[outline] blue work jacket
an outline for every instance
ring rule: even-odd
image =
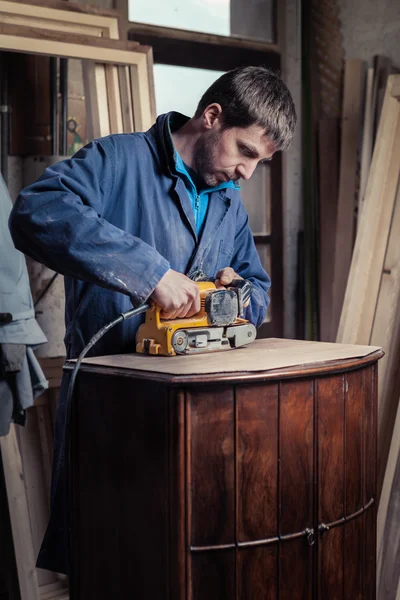
[[[10,217],[10,228],[15,245],[19,250],[65,276],[66,304],[66,345],[68,357],[76,357],[98,329],[124,312],[145,302],[169,267],[186,275],[199,267],[213,278],[221,268],[230,266],[240,275],[254,283],[251,305],[245,316],[257,327],[263,322],[268,304],[269,277],[262,268],[248,223],[248,217],[241,200],[239,191],[233,188],[212,192],[201,237],[197,237],[193,211],[184,183],[174,170],[172,149],[168,147],[168,115],[162,115],[147,133],[113,135],[94,141],[78,152],[74,157],[47,168],[40,178],[21,192]],[[135,334],[144,317],[140,315],[116,327],[106,335],[90,353],[96,355],[135,352]],[[175,112],[174,122],[179,121]],[[180,116],[181,124],[186,117]]]
[[[93,141],[71,158],[49,167],[37,181],[23,190],[17,200],[10,218],[10,228],[15,245],[19,250],[65,276],[66,304],[66,338],[67,358],[77,357],[89,340],[102,326],[116,318],[119,314],[145,302],[161,278],[169,268],[190,275],[195,269],[201,269],[213,278],[221,268],[230,266],[240,275],[254,283],[251,301],[245,316],[258,327],[263,322],[268,304],[269,277],[262,268],[248,223],[248,218],[237,189],[230,187],[210,193],[207,213],[200,238],[197,234],[192,205],[184,183],[175,170],[174,153],[168,125],[170,114],[160,116],[150,131],[143,133],[113,135]],[[66,573],[64,545],[64,434],[67,382],[63,377],[57,413],[52,484],[51,517],[38,561],[40,567]],[[93,349],[91,354],[98,355],[135,352],[135,333],[145,317],[141,315],[124,322],[108,332]],[[173,112],[173,122],[182,125],[188,118]]]

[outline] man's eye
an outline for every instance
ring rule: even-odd
[[[253,157],[252,153],[245,147],[241,146],[240,148],[240,152],[245,156],[251,158]]]

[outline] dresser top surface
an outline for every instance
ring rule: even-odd
[[[237,349],[196,355],[168,357],[151,356],[139,354],[111,355],[88,358],[83,361],[82,368],[86,366],[104,367],[151,373],[179,377],[220,374],[271,372],[296,367],[303,368],[310,372],[314,367],[317,372],[324,366],[329,371],[329,365],[336,371],[339,363],[343,364],[344,369],[349,361],[353,367],[358,358],[361,364],[366,361],[371,362],[378,359],[383,355],[379,347],[296,340],[270,338],[258,340],[247,346]]]

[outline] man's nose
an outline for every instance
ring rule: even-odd
[[[239,165],[238,166],[236,170],[238,175],[240,179],[248,180],[252,175],[258,163],[254,162],[249,162],[247,163],[243,163]]]

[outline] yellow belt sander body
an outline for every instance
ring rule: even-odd
[[[218,289],[212,281],[197,281],[200,290],[201,308],[197,314],[189,318],[181,318],[169,320],[163,320],[160,315],[162,310],[155,304],[147,311],[145,323],[140,326],[136,338],[136,352],[148,354],[170,356],[186,354],[196,354],[234,348],[250,343],[256,338],[256,327],[241,317],[245,305],[251,294],[251,282],[244,280],[235,280],[228,288]]]

